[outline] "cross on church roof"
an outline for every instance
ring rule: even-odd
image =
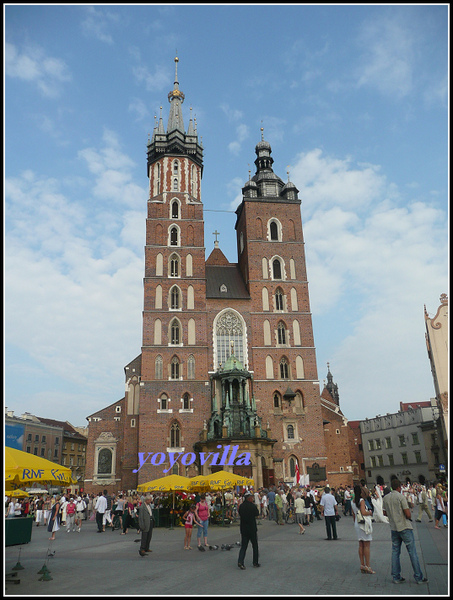
[[[221,234],[216,230],[216,231],[212,234],[216,236],[215,243],[215,247],[218,247],[219,243],[218,242],[217,236]]]

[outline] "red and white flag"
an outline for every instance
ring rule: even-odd
[[[296,463],[295,472],[296,481],[296,485],[299,485],[300,481],[300,473],[298,463]]]

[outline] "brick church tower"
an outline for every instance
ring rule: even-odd
[[[230,263],[216,243],[209,257],[205,259],[203,207],[200,190],[203,170],[203,149],[198,137],[196,123],[191,117],[185,132],[182,109],[184,95],[179,87],[176,57],[174,89],[168,94],[170,110],[166,129],[161,114],[147,147],[149,191],[146,231],[142,353],[126,367],[126,397],[89,417],[89,443],[87,488],[97,489],[90,484],[126,490],[171,472],[191,476],[226,467],[200,463],[200,452],[222,453],[222,449],[235,447],[250,456],[250,464],[230,465],[228,469],[254,478],[257,487],[293,480],[297,464],[302,475],[309,475],[311,483],[324,483],[326,459],[320,394],[309,300],[300,205],[297,188],[288,180],[285,184],[273,171],[270,144],[262,138],[256,146],[256,173],[244,184],[242,201],[236,211],[238,263]],[[169,455],[181,457],[172,465]],[[139,470],[137,453],[143,458]]]
[[[202,421],[208,417],[209,397],[207,315],[203,207],[201,200],[201,184],[203,165],[203,153],[194,121],[190,119],[187,134],[184,129],[182,109],[184,94],[179,89],[176,60],[174,89],[169,93],[170,111],[166,132],[161,115],[148,147],[149,196],[146,229],[143,328],[142,363],[140,390],[139,452],[189,452],[198,439]],[[162,476],[165,466],[148,463],[140,470],[139,482]]]

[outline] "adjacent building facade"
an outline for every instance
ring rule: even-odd
[[[73,479],[78,482],[70,487],[71,491],[79,491],[83,490],[85,475],[86,453],[88,439],[84,432],[79,431],[68,422],[60,421],[39,417],[30,413],[25,413],[20,417],[14,416],[13,411],[6,410],[5,417],[5,445],[34,455],[67,467],[71,468]]]
[[[449,366],[449,362],[448,358],[449,354],[448,343],[449,336],[448,321],[448,298],[446,294],[441,294],[440,299],[440,304],[434,317],[430,318],[425,306],[425,313],[426,341],[428,356],[430,363],[436,397],[436,420],[439,419],[439,426],[436,432],[436,444],[440,444],[442,448],[442,452],[445,456],[443,462],[447,468],[446,462],[448,453],[448,414]]]
[[[332,374],[328,363],[327,381],[321,395],[321,401],[324,435],[327,458],[327,471],[326,476],[329,485],[336,489],[345,485],[353,486],[365,477],[363,465],[363,456],[360,431],[356,423],[348,421],[341,409],[338,385],[334,383]]]
[[[382,478],[388,485],[395,476],[402,481],[420,482],[435,481],[441,477],[439,470],[440,455],[435,436],[436,424],[433,418],[433,411],[435,404],[434,400],[415,404],[401,403],[399,412],[360,421],[360,426],[363,448],[366,478],[369,483],[378,483]]]

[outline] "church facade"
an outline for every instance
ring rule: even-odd
[[[242,201],[236,211],[237,263],[230,263],[216,243],[206,259],[201,185],[203,170],[203,149],[198,137],[196,122],[191,118],[185,131],[182,110],[184,95],[179,87],[176,58],[175,83],[169,94],[170,110],[166,129],[161,114],[147,148],[147,168],[149,191],[146,230],[142,347],[140,354],[125,367],[125,394],[122,399],[90,415],[85,486],[87,491],[136,489],[137,485],[175,472],[188,477],[224,468],[254,478],[257,487],[293,480],[297,464],[301,475],[309,475],[312,483],[324,484],[326,477],[326,448],[306,269],[301,207],[297,188],[274,173],[271,145],[262,137],[255,147],[255,173],[242,187]],[[220,464],[226,450],[230,450],[228,465]]]

